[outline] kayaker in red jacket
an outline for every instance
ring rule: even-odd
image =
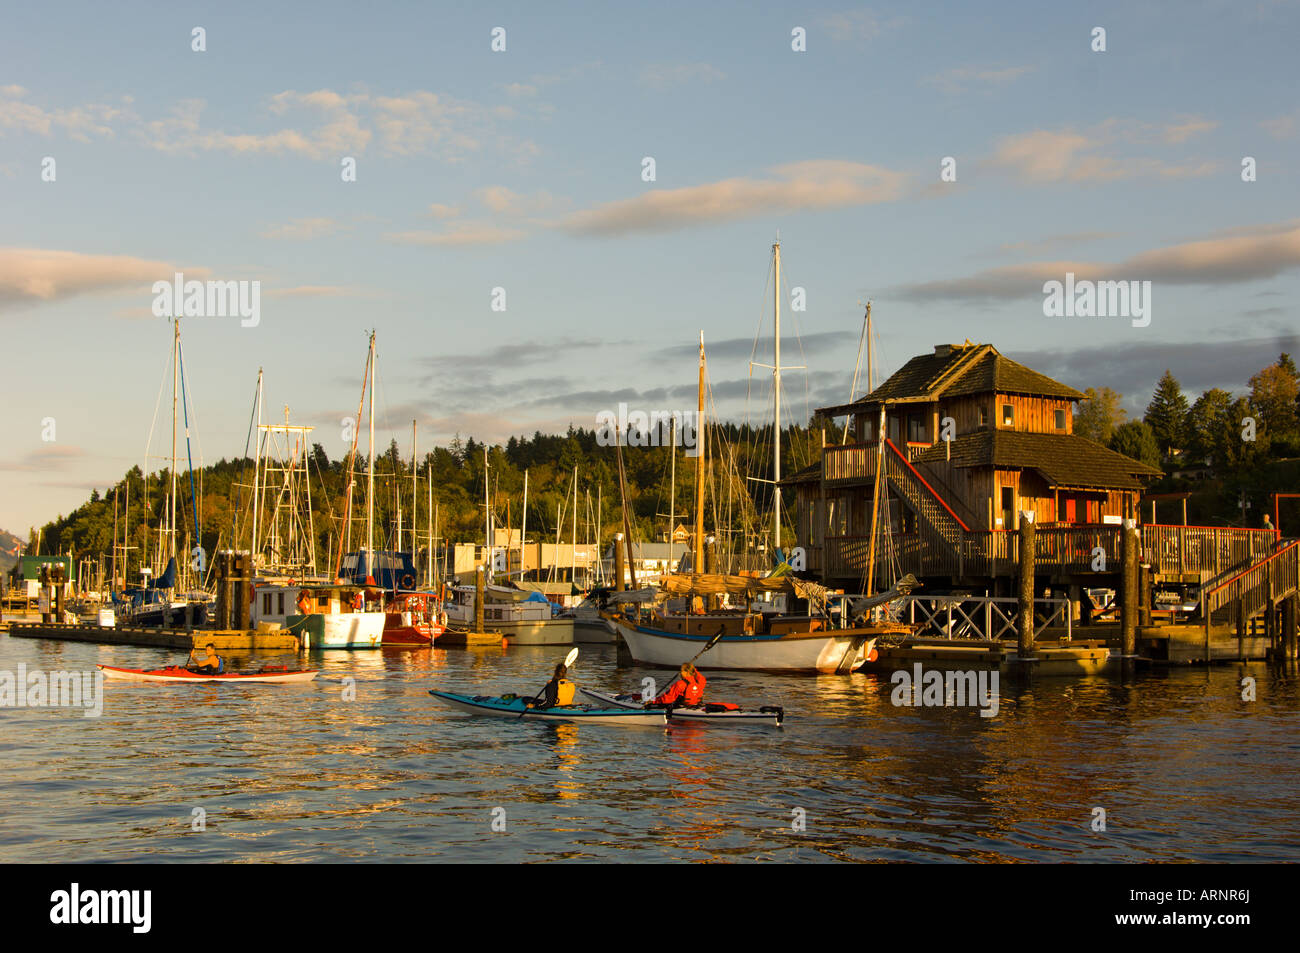
[[[689,707],[698,707],[703,703],[706,681],[705,677],[691,663],[685,663],[681,667],[677,678],[661,693],[655,699],[655,704],[664,705],[681,705]]]

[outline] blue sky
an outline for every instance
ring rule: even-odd
[[[262,281],[261,324],[244,329],[236,318],[196,317],[181,322],[203,460],[242,454],[257,367],[265,367],[268,417],[286,403],[335,458],[345,451],[338,420],[355,412],[368,328],[378,329],[381,435],[408,446],[411,417],[419,418],[422,444],[587,426],[621,399],[650,411],[691,405],[695,339],[703,329],[721,411],[743,417],[751,344],[771,315],[765,291],[772,238],[780,231],[786,283],[806,289],[807,311],[785,314],[784,359],[810,367],[785,382],[791,412],[847,399],[865,299],[873,300],[883,371],[943,341],[982,340],[1076,387],[1114,386],[1139,410],[1167,365],[1194,394],[1210,386],[1236,387],[1283,349],[1300,350],[1294,304],[1300,258],[1298,2],[1257,3],[544,5],[317,4],[296,14],[265,4],[9,5],[0,40],[0,322],[5,409],[0,418],[0,526],[24,534],[142,461],[170,348],[168,321],[151,315],[152,283],[182,269],[193,279]],[[1041,284],[1064,273],[1153,281],[1152,323],[1139,329],[1123,318],[1045,319]],[[340,180],[341,157],[357,159],[357,182]],[[761,416],[767,389],[759,379],[748,412]],[[942,157],[956,158],[956,182],[939,181]],[[507,311],[490,310],[494,287],[506,288]],[[490,50],[492,28],[506,29],[506,51]],[[1241,181],[1244,156],[1256,159],[1257,181]],[[1106,53],[1091,50],[1095,26],[1106,28]],[[656,181],[642,181],[642,157],[655,158]],[[41,181],[44,157],[56,159],[56,181]],[[191,50],[193,27],[206,30],[206,51]],[[791,50],[793,28],[806,30],[806,52]],[[41,440],[46,417],[57,421],[56,440]]]

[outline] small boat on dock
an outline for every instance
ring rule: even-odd
[[[742,708],[736,705],[708,702],[699,706],[654,706],[645,702],[640,694],[631,693],[617,694],[585,688],[580,689],[581,693],[601,705],[639,710],[663,710],[667,712],[670,721],[687,721],[718,724],[759,724],[779,727],[783,724],[784,709],[778,706],[762,706],[756,710]]]
[[[636,710],[624,707],[597,707],[585,705],[556,706],[544,709],[527,707],[530,700],[517,696],[478,696],[430,690],[429,694],[444,705],[471,714],[534,721],[565,721],[638,726],[662,726],[667,724],[667,713],[663,710]]]
[[[574,618],[555,617],[554,606],[540,594],[490,585],[486,587],[487,594],[483,608],[484,629],[504,634],[508,645],[569,645],[575,642]],[[472,629],[475,624],[475,605],[476,591],[474,586],[452,586],[445,610],[448,622],[454,627]]]
[[[310,682],[319,673],[315,670],[290,670],[282,666],[267,666],[256,672],[233,672],[213,675],[194,672],[177,665],[155,670],[132,669],[101,664],[96,666],[106,678],[133,681],[190,683],[205,682],[273,683],[281,684]]]

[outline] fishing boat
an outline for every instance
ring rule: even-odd
[[[488,585],[483,610],[485,630],[503,633],[509,645],[567,645],[574,643],[574,618],[556,617],[551,603],[539,593]],[[450,597],[445,606],[446,619],[449,625],[460,628],[474,628],[476,592],[475,586],[452,586],[448,588]]]
[[[283,666],[267,666],[256,672],[234,672],[215,675],[192,672],[182,667],[174,666],[153,670],[133,669],[99,664],[98,668],[106,678],[133,681],[194,683],[201,682],[274,683],[282,684],[310,682],[319,672],[315,670],[290,670]]]
[[[296,634],[306,649],[379,649],[382,644],[386,614],[378,610],[377,603],[367,602],[364,588],[349,585],[290,583],[254,583],[251,618],[253,627],[282,627]]]
[[[430,690],[429,694],[448,707],[473,714],[532,721],[566,721],[629,726],[662,726],[667,724],[667,714],[662,710],[647,711],[620,707],[599,707],[584,705],[556,706],[544,709],[528,708],[529,700],[518,696],[478,696]]]
[[[446,630],[446,618],[438,592],[417,588],[417,570],[411,552],[381,551],[368,553],[364,550],[345,554],[337,576],[343,581],[367,590],[368,600],[381,602],[385,617],[381,645],[391,647],[413,647],[428,646]]]
[[[686,721],[719,724],[749,724],[779,726],[783,725],[784,709],[778,706],[762,706],[756,710],[747,710],[733,704],[707,702],[699,706],[671,706],[664,709],[671,721]],[[636,710],[647,710],[648,704],[641,695],[632,693],[616,694],[585,688],[579,690],[594,702],[605,706],[626,708]]]

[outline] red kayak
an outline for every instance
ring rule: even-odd
[[[196,673],[179,666],[172,666],[156,670],[131,669],[100,664],[96,667],[108,678],[139,681],[180,682],[210,682],[277,683],[298,683],[311,681],[319,672],[315,670],[290,670],[283,666],[267,666],[256,672],[234,672],[215,675]]]

